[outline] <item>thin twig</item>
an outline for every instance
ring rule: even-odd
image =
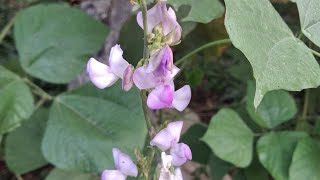
[[[23,78],[24,82],[25,82],[30,86],[35,89],[38,93],[38,96],[40,93],[41,97],[42,97],[49,100],[52,100],[53,98],[51,95],[46,92],[41,88],[35,84],[27,78]]]
[[[11,29],[12,25],[13,26],[15,18],[15,17],[14,15],[2,30],[0,34],[0,44],[1,44],[3,40]]]
[[[320,53],[316,51],[314,51],[314,50],[309,48],[312,53],[317,56],[320,57]]]

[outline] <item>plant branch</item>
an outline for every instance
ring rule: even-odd
[[[3,40],[6,36],[10,30],[14,23],[15,17],[14,15],[2,30],[0,34],[0,44],[1,44]]]
[[[146,95],[146,91],[142,90],[140,93],[141,97],[143,110],[145,118],[146,124],[149,131],[152,127],[151,119],[148,113],[148,107],[146,105],[147,97]]]
[[[221,39],[223,40],[219,40],[208,43],[203,45],[192,51],[175,62],[175,65],[179,65],[183,63],[185,61],[191,57],[195,54],[203,50],[212,46],[218,45],[220,44],[231,43],[231,40],[229,39]]]
[[[47,100],[52,100],[53,98],[51,95],[46,92],[41,88],[35,84],[27,78],[23,78],[24,83],[25,82],[30,86],[36,90],[38,95],[39,95],[43,98]]]
[[[320,53],[314,50],[309,48],[312,53],[317,56],[320,57]]]
[[[146,1],[144,0],[139,0],[142,13],[143,20],[144,34],[144,45],[143,58],[144,60],[148,58],[149,55],[148,50],[147,34],[148,34],[147,17],[147,8]]]

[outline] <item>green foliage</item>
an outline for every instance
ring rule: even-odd
[[[255,87],[253,81],[248,82],[247,95],[247,100],[246,98],[247,103],[246,107],[252,119],[258,124],[262,127],[267,128],[273,128],[284,122],[285,122],[293,118],[297,111],[294,99],[288,92],[281,90],[276,90],[268,92],[264,97],[259,105],[256,110],[253,104],[254,92]]]
[[[41,152],[41,143],[46,125],[47,120],[48,116],[48,110],[44,109],[39,109],[27,120],[23,124],[23,125],[12,132],[7,136],[5,143],[5,159],[8,166],[14,173],[18,174],[22,174],[36,169],[46,164],[47,163],[43,156]]]
[[[22,79],[13,73],[6,69],[0,66],[0,98],[1,96],[0,105],[0,135],[11,131],[19,126],[23,120],[29,118],[33,112],[34,108],[34,102],[33,97],[28,86],[24,83]]]
[[[249,165],[252,159],[253,145],[253,139],[254,137],[253,133],[242,120],[237,113],[230,109],[222,109],[211,119],[210,124],[207,131],[202,140],[208,144],[213,151],[218,157],[239,167],[245,167]]]
[[[57,169],[53,169],[50,173],[46,178],[45,180],[97,180],[100,179],[96,176],[89,174],[87,174],[75,172],[66,171],[59,169],[55,168]]]
[[[210,173],[211,180],[222,180],[223,178],[228,172],[232,166],[233,165],[229,163],[222,160],[212,153],[212,154],[209,159],[209,163]]]
[[[222,16],[224,12],[224,6],[218,1],[220,0],[202,0],[200,4],[198,0],[183,0],[185,1],[177,0],[169,0],[168,3],[174,6],[174,7],[177,11],[181,5],[187,5],[191,7],[189,14],[181,21],[191,21],[203,23],[207,23],[213,20]]]
[[[95,20],[82,11],[62,4],[56,4],[52,5],[40,5],[34,6],[22,11],[17,15],[14,27],[14,33],[16,46],[19,53],[21,63],[24,70],[34,77],[53,83],[66,83],[73,79],[84,70],[87,59],[101,47],[108,31],[106,27],[101,23]]]
[[[297,146],[294,152],[291,165],[290,168],[289,174],[290,180],[299,180],[303,179],[314,180],[318,180],[320,176],[320,143],[317,141],[310,138],[304,138],[299,141]]]
[[[140,97],[137,90],[133,89],[128,92],[123,92],[119,83],[105,90],[100,90],[88,84],[83,86],[76,90],[61,95],[56,98],[50,110],[50,115],[42,146],[43,153],[47,160],[55,165],[59,168],[69,170],[74,170],[86,172],[99,172],[107,168],[113,168],[114,164],[111,149],[115,147],[128,154],[133,155],[134,148],[140,148],[144,145],[146,134],[146,129]]]
[[[298,140],[302,138],[308,136],[304,133],[300,132],[277,132],[275,133],[270,133],[260,138],[258,142],[257,147],[258,154],[260,161],[263,165],[271,174],[276,180],[289,180],[289,169],[294,150],[297,144]]]
[[[240,0],[236,1],[230,0],[226,0],[226,14],[225,25],[229,35],[234,45],[243,52],[250,62],[253,68],[254,76],[256,80],[256,90],[254,100],[254,106],[257,108],[265,94],[269,91],[279,89],[283,89],[293,91],[299,91],[306,88],[317,87],[320,83],[320,69],[318,64],[309,49],[300,40],[296,39],[290,30],[268,0]]]
[[[198,140],[206,133],[207,128],[205,125],[201,124],[196,124],[192,126],[191,126],[186,133],[182,136],[181,141],[182,142],[183,142],[189,146],[192,152],[192,160],[199,163],[206,164],[208,163],[210,155],[211,155],[211,149],[203,142]]]
[[[291,0],[295,2],[296,2],[298,7],[300,19],[301,28],[304,35],[308,37],[313,43],[320,47],[320,20],[319,12],[320,6],[320,0]]]

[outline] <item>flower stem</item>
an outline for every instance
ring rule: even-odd
[[[175,65],[180,65],[189,58],[193,56],[195,54],[203,50],[212,46],[218,45],[220,44],[231,43],[231,40],[229,39],[221,39],[223,40],[219,40],[215,41],[205,44],[194,50],[189,53],[181,58],[175,62]]]
[[[6,25],[2,30],[0,34],[0,44],[1,44],[3,40],[10,30],[14,23],[15,17],[16,16],[13,16],[8,23],[7,25],[6,23]]]
[[[145,118],[146,123],[148,130],[151,130],[152,126],[151,120],[149,115],[148,113],[148,109],[147,104],[146,106],[147,100],[146,91],[142,90],[140,93],[141,97],[143,110]]]
[[[147,34],[148,34],[147,17],[147,8],[146,1],[144,0],[139,0],[142,13],[143,20],[144,34],[144,44],[143,59],[147,59],[149,55],[148,50]]]
[[[307,120],[308,108],[309,103],[310,89],[306,89],[305,92],[304,101],[303,110],[301,118],[299,118],[296,125],[296,129],[298,130],[304,127],[303,126],[303,125],[306,120]]]

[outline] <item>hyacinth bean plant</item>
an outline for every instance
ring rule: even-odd
[[[320,0],[42,0],[5,0],[0,2],[0,180],[158,180],[320,180]]]

